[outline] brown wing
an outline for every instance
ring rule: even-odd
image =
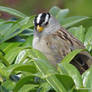
[[[65,56],[70,52],[76,49],[84,49],[85,48],[83,44],[77,39],[74,37],[68,32],[63,28],[61,28],[61,29],[54,33],[49,35],[46,39],[48,42],[47,43],[48,47],[52,50],[52,53],[54,57],[56,60],[56,62],[60,62],[64,57]],[[92,58],[89,53],[85,51],[83,52],[82,52],[75,57],[71,62],[71,63],[77,67],[81,74],[82,73],[87,69],[88,69],[88,68],[92,63]]]

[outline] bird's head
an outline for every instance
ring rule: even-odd
[[[42,35],[44,35],[52,33],[58,30],[58,28],[59,30],[61,26],[57,20],[49,13],[41,13],[37,15],[34,20],[35,33]]]
[[[41,13],[37,15],[34,20],[34,24],[35,28],[38,32],[42,32],[44,29],[49,23],[50,17],[51,17],[50,13]]]

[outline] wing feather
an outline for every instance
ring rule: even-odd
[[[68,53],[76,49],[85,49],[84,45],[82,44],[84,43],[82,43],[76,38],[71,34],[68,32],[63,28],[61,28],[61,29],[57,31],[52,34],[48,35],[46,39],[48,44],[47,43],[49,49],[50,48],[52,50],[52,54],[56,60],[56,63],[61,61]],[[92,58],[88,52],[85,51],[80,53],[71,61],[71,64],[75,65],[78,69],[80,72],[81,73],[82,73],[89,68],[92,63]]]

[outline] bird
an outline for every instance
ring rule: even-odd
[[[62,62],[62,61],[66,55],[73,51],[73,50],[80,49],[85,49],[85,47],[82,42],[81,42],[75,37],[64,28],[62,26],[56,19],[54,16],[53,16],[48,12],[44,13],[39,13],[36,17],[35,15],[34,22],[34,33],[32,45],[33,48],[38,50],[44,54],[47,58],[50,63],[54,66],[55,66],[56,68],[58,63]],[[75,57],[70,63],[74,65],[79,71],[81,74],[87,70],[92,64],[92,56],[86,51],[82,51],[84,52],[81,52],[77,55]]]

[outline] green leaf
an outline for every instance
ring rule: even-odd
[[[14,43],[8,43],[7,47],[3,49],[4,53],[5,53],[4,57],[6,57],[4,58],[8,60],[6,61],[9,61],[9,64],[12,64],[14,60],[18,54],[22,49],[21,47],[17,47],[22,43],[18,43],[16,42]]]
[[[1,55],[0,54],[0,59],[5,66],[9,66],[9,64],[7,60],[8,59],[6,59]]]
[[[10,44],[7,42],[2,42],[4,43],[0,44],[0,48],[2,51],[6,48],[8,48],[6,47]]]
[[[20,92],[36,92],[32,90],[37,90],[35,89],[39,86],[36,84],[25,84],[24,86],[20,88],[21,89],[17,91]]]
[[[66,28],[70,27],[84,20],[90,19],[88,18],[90,17],[82,16],[74,16],[66,18],[62,21],[62,25],[65,29]]]
[[[57,79],[62,83],[67,90],[67,91],[71,92],[69,91],[74,87],[74,83],[73,79],[69,76],[65,75],[55,74]]]
[[[61,63],[66,62],[66,63],[70,63],[73,58],[79,53],[83,51],[85,51],[85,49],[78,49],[74,50],[64,57],[64,58],[61,62]]]
[[[29,27],[33,27],[33,21],[34,17],[32,16],[30,17],[26,17],[23,19],[17,20],[17,22],[14,22],[10,27],[9,29],[7,24],[6,28],[5,26],[6,30],[4,30],[2,29],[4,33],[2,35],[2,32],[1,34],[2,37],[0,39],[0,43],[1,43],[7,40],[8,40],[13,37],[21,33],[22,32],[24,31],[22,30],[29,28]],[[7,31],[7,34],[4,34],[6,33]],[[11,22],[10,23],[11,25]]]
[[[37,50],[32,49],[30,52],[31,52],[30,57],[30,58],[34,60],[34,64],[35,64],[38,70],[42,75],[42,79],[43,77],[54,89],[58,92],[67,92],[62,83],[58,80],[54,74],[56,74],[57,73],[55,69],[53,69],[55,68],[51,66],[46,58],[42,53]]]
[[[48,91],[52,88],[51,87],[48,83],[49,82],[45,82],[44,84],[43,82],[39,88],[41,88],[40,92],[50,92]]]
[[[9,92],[12,91],[15,86],[15,83],[10,80],[6,80],[6,81],[2,83],[2,86],[6,88]]]
[[[30,72],[30,74],[33,74],[37,72],[37,70],[34,65],[30,64],[24,64],[26,65],[22,64],[13,64],[15,65],[11,65],[5,69],[8,71],[7,77],[8,76],[9,76],[17,72],[23,71],[26,72]]]
[[[0,66],[0,74],[3,78],[7,78],[7,72],[8,74],[7,70],[4,69],[6,68],[1,68]]]
[[[15,63],[15,64],[19,64],[25,62],[26,59],[28,61],[27,55],[27,51],[25,50],[21,50],[23,51],[20,51],[16,58]]]
[[[56,18],[59,22],[60,23],[62,24],[62,22],[68,14],[69,13],[69,9],[62,9],[57,13]]]
[[[13,92],[18,92],[21,87],[23,87],[23,85],[31,83],[31,84],[35,84],[31,87],[30,85],[30,89],[31,89],[38,86],[38,85],[34,83],[34,76],[27,76],[19,80],[13,90]]]
[[[76,88],[78,89],[83,87],[82,80],[81,76],[79,72],[72,64],[69,64],[65,62],[61,64],[58,64],[58,69],[61,74],[65,74],[70,76],[74,81]]]
[[[33,34],[33,29],[27,29],[23,31],[19,36],[28,37],[28,36],[32,36]]]
[[[48,76],[47,74],[48,78],[47,76],[46,80],[54,89],[55,90],[57,91],[55,92],[67,92],[67,88],[66,90],[62,82],[58,79],[56,75],[54,75]]]
[[[85,73],[84,72],[82,76],[83,80],[83,85],[85,88],[89,88],[89,91],[87,92],[92,92],[92,67],[90,67]]]
[[[28,47],[30,47],[28,46],[32,47],[33,36],[29,36],[26,40],[26,42],[22,45]]]
[[[7,22],[8,21],[4,22],[0,25],[0,42],[2,38],[3,40],[4,36],[5,34],[6,36],[6,32],[9,30],[10,30],[10,29],[13,25],[13,23]]]
[[[89,92],[89,89],[83,88],[79,88],[81,89],[76,89],[71,92]]]
[[[84,44],[90,52],[92,49],[92,27],[89,27],[86,33],[85,38]]]
[[[52,7],[49,12],[55,17],[56,17],[56,18],[63,27],[67,28],[72,26],[84,20],[86,20],[90,18],[86,16],[74,16],[66,18],[67,14],[68,16],[69,10],[70,9],[61,9],[55,6],[56,7]]]
[[[60,18],[61,20],[65,18],[68,14],[69,13],[69,9],[63,9],[59,10],[59,11],[56,16],[56,17],[59,21]]]
[[[0,11],[6,12],[13,15],[24,18],[27,17],[27,16],[19,11],[18,11],[14,9],[2,6],[0,6]]]
[[[49,11],[55,18],[56,16],[60,10],[61,9],[56,6],[52,7]]]
[[[60,23],[62,24],[62,22],[67,15],[68,15],[69,11],[69,9],[61,9],[55,6],[51,8],[49,12],[55,17],[56,17],[56,18],[59,22]]]
[[[41,72],[42,71],[42,72],[44,74],[44,73],[48,73],[48,71],[53,73],[56,72],[56,69],[49,63],[48,59],[43,55],[44,54],[37,50],[32,48],[32,47],[31,50],[28,51],[29,54],[29,58],[33,59],[34,61],[37,61],[37,62],[34,62],[35,65],[36,65],[36,67],[38,67],[38,65],[41,67],[39,69],[41,69],[39,70]],[[43,66],[43,65],[45,65]],[[39,62],[38,62],[39,61]],[[46,70],[47,69],[47,70]]]
[[[84,26],[81,26],[77,27],[71,27],[68,31],[71,33],[82,42],[84,42],[85,32],[85,28],[82,27]]]

